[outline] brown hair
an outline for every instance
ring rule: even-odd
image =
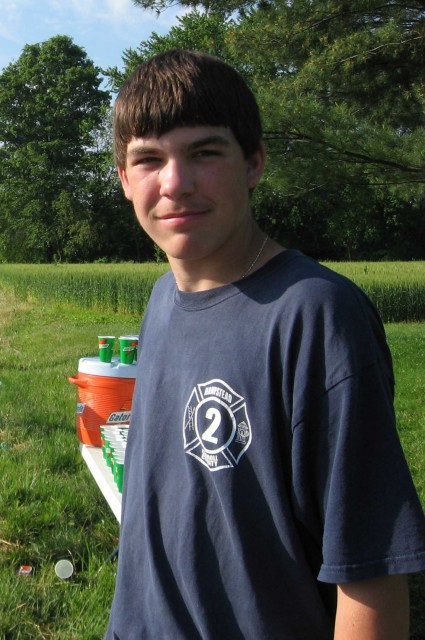
[[[201,53],[175,49],[158,55],[144,62],[131,74],[122,87],[115,103],[114,118],[114,139],[115,159],[118,166],[125,167],[126,161],[127,145],[133,137],[153,136],[157,137],[177,127],[204,125],[229,127],[241,147],[246,158],[250,157],[260,146],[262,133],[259,109],[253,94],[243,78],[236,70],[216,57]]]

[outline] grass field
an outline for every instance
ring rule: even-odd
[[[75,428],[76,388],[68,382],[68,376],[76,373],[80,357],[97,354],[97,333],[113,334],[138,332],[140,313],[115,313],[99,310],[89,310],[67,303],[20,300],[13,295],[8,287],[2,289],[0,276],[0,567],[0,640],[54,639],[59,640],[101,640],[104,631],[113,594],[116,565],[108,558],[118,543],[118,525],[79,454]],[[393,354],[397,386],[396,407],[400,436],[421,499],[425,504],[425,323],[399,323],[385,325]],[[412,640],[423,640],[425,636],[425,576],[416,576],[411,579],[412,601]],[[70,581],[61,581],[54,574],[54,563],[61,558],[71,558],[76,573]],[[18,575],[20,565],[32,565],[32,576]]]
[[[98,640],[102,637],[113,592],[115,565],[107,559],[118,543],[118,525],[80,457],[75,431],[76,388],[68,382],[68,376],[77,373],[79,357],[96,353],[98,329],[108,333],[133,332],[138,329],[139,318],[109,314],[85,313],[78,310],[62,310],[23,303],[2,296],[0,303],[1,346],[0,355],[0,458],[2,471],[0,477],[0,640],[40,638]],[[75,576],[70,582],[62,582],[54,575],[54,563],[61,558],[71,558],[76,568]],[[20,565],[33,566],[32,576],[17,575]]]
[[[109,310],[126,313],[137,313],[142,314],[149,296],[154,281],[170,267],[161,263],[129,264],[82,264],[78,265],[62,264],[20,265],[0,264],[0,281],[9,286],[16,296],[23,300],[36,300],[47,303],[53,302],[77,304],[86,308]],[[384,321],[389,322],[425,321],[425,261],[409,262],[372,262],[368,263],[356,262],[327,263],[330,267],[351,278],[365,290],[377,307]]]

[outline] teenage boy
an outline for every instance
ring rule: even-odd
[[[143,229],[165,251],[172,270],[155,285],[142,325],[137,380],[127,452],[120,545],[116,589],[106,639],[111,640],[407,640],[409,620],[406,574],[425,567],[424,516],[401,450],[394,421],[392,365],[381,322],[371,304],[354,284],[294,250],[285,250],[259,229],[251,214],[250,195],[263,174],[265,159],[258,106],[240,74],[216,58],[194,52],[170,51],[143,63],[125,83],[115,105],[115,152],[121,183]]]

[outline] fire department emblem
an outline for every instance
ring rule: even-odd
[[[187,454],[195,457],[211,471],[235,467],[250,445],[252,437],[251,427],[247,411],[245,399],[233,390],[228,384],[221,380],[216,379],[200,384],[194,388],[185,409],[183,425],[184,448]]]

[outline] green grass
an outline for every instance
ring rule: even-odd
[[[417,487],[424,505],[425,503],[425,471],[424,467],[425,455],[425,323],[413,323],[407,324],[401,323],[386,325],[386,331],[393,358],[396,381],[396,388],[395,405],[400,436]]]
[[[35,300],[46,303],[56,302],[60,304],[69,303],[85,308],[142,315],[153,285],[157,278],[169,269],[168,264],[158,263],[149,263],[141,264],[127,263],[125,264],[39,264],[35,265],[21,264],[0,264],[0,283],[7,287],[21,300]]]
[[[399,261],[384,261],[378,262],[362,261],[350,262],[347,261],[343,262],[325,262],[324,264],[330,268],[343,274],[355,281],[361,286],[365,285],[369,282],[374,281],[385,281],[389,284],[404,282],[405,283],[425,283],[425,261],[397,262]]]
[[[123,314],[81,309],[70,304],[51,304],[20,301],[0,285],[0,559],[0,640],[52,639],[57,640],[100,640],[104,632],[113,595],[116,566],[108,557],[118,544],[118,524],[97,487],[79,453],[75,430],[76,387],[68,382],[68,376],[77,373],[79,357],[96,355],[98,332],[115,335],[138,332],[141,314]],[[393,352],[397,386],[396,408],[401,439],[421,498],[425,501],[424,439],[425,409],[425,323],[386,325],[388,337]],[[425,581],[423,575],[411,578],[412,600],[412,639],[425,638]],[[70,581],[60,581],[54,574],[54,563],[61,558],[71,558],[75,566],[75,574]],[[26,563],[33,567],[33,574],[27,577],[18,575],[19,566]]]
[[[0,264],[0,281],[22,300],[36,300],[49,303],[53,302],[77,304],[87,309],[100,309],[126,313],[143,313],[153,285],[157,277],[169,269],[168,264],[154,263],[139,264],[130,263],[126,264],[56,264],[26,265]],[[357,262],[325,263],[330,267],[349,277],[365,290],[375,304],[385,322],[400,322],[425,321],[425,261],[415,262]]]
[[[44,307],[30,303],[20,303],[0,289],[0,461],[1,465],[0,486],[0,638],[6,640],[41,638],[93,640],[102,638],[113,593],[116,566],[108,560],[118,543],[118,525],[79,454],[75,430],[76,387],[68,382],[68,376],[77,373],[79,357],[96,354],[98,331],[115,334],[138,332],[140,317],[134,316],[82,311],[68,307]],[[75,577],[67,583],[55,577],[54,563],[61,558],[71,558],[76,568]],[[18,576],[19,567],[24,564],[33,566],[33,576]]]
[[[384,322],[404,322],[425,321],[425,262],[420,260],[415,262],[330,262],[325,265],[350,278],[364,290],[377,307]]]

